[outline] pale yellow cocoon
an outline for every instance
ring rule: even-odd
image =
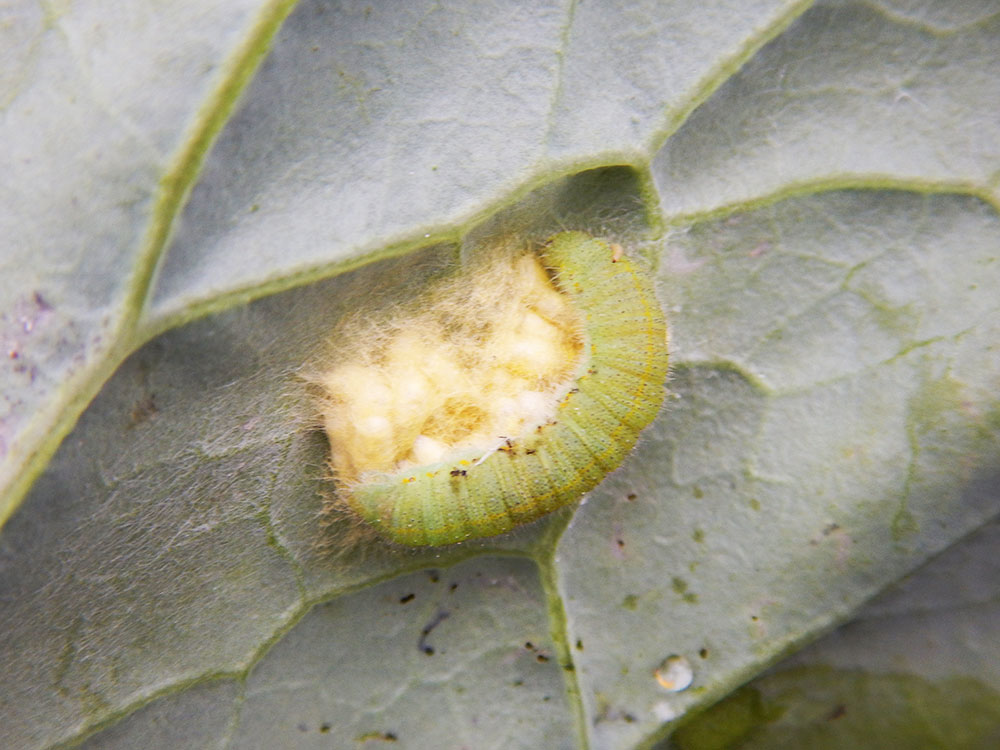
[[[551,420],[579,365],[584,343],[580,315],[556,288],[536,254],[505,255],[461,277],[440,283],[396,316],[373,324],[366,320],[363,332],[351,331],[348,324],[333,337],[345,343],[331,357],[334,364],[315,378],[322,391],[321,406],[323,423],[331,445],[332,462],[339,483],[348,487],[389,471],[444,461],[455,451],[480,450],[485,454]]]

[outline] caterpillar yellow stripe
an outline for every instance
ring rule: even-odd
[[[580,353],[570,386],[560,392],[554,414],[522,435],[498,436],[493,450],[466,448],[425,464],[367,473],[340,484],[339,493],[346,505],[388,539],[407,546],[447,545],[469,539],[499,535],[578,500],[621,464],[641,432],[658,414],[664,398],[668,366],[667,325],[648,274],[621,252],[621,248],[581,232],[562,232],[549,239],[537,253],[558,293],[567,298],[581,321]],[[338,473],[348,473],[347,462],[334,448],[334,465]],[[353,416],[356,421],[368,418],[375,433],[381,425],[377,417]]]

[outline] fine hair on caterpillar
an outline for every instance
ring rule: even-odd
[[[619,466],[663,403],[668,360],[666,323],[649,276],[622,246],[569,230],[555,235],[540,247],[499,246],[486,252],[463,273],[437,281],[408,303],[353,316],[333,331],[330,364],[310,374],[318,395],[318,410],[329,441],[337,504],[365,521],[381,536],[407,546],[441,545],[501,534],[578,500]]]

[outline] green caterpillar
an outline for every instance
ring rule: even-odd
[[[551,237],[538,253],[560,292],[569,298],[583,320],[584,348],[573,386],[560,402],[552,419],[523,436],[503,441],[499,447],[483,457],[482,451],[451,455],[443,461],[386,473],[340,490],[348,506],[390,540],[408,546],[435,546],[501,534],[580,499],[623,461],[636,442],[641,430],[653,420],[663,403],[668,366],[667,327],[649,276],[622,254],[621,249],[581,232],[564,232]]]

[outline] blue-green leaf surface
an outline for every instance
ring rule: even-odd
[[[4,460],[0,544],[0,747],[494,747],[637,748],[665,742],[675,727],[857,612],[869,598],[997,516],[1000,479],[1000,77],[1000,14],[991,1],[918,2],[434,3],[218,2],[136,6],[126,13],[86,4],[15,4],[0,12],[2,183],[0,459]],[[320,514],[331,489],[309,392],[299,373],[337,322],[364,301],[381,307],[409,297],[500,230],[539,239],[565,227],[612,237],[651,265],[671,327],[672,369],[667,406],[623,466],[580,505],[501,538],[437,550],[399,551],[360,536],[350,520]],[[816,706],[790,703],[798,679],[818,680],[827,702],[868,690],[885,700],[919,664],[817,646],[793,666],[803,671],[734,695],[737,730],[771,723],[776,702],[791,727]],[[947,658],[973,638],[948,638],[944,625],[934,631],[946,654],[911,694],[910,708],[937,700],[943,685],[998,687],[977,658]],[[671,692],[656,677],[669,656],[692,669],[691,686]],[[949,619],[969,601],[914,592]],[[887,643],[916,627],[910,616],[871,636]],[[982,608],[982,633],[995,633],[993,610]]]

